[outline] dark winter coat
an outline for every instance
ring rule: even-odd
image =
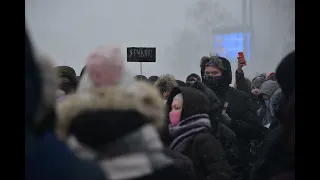
[[[290,153],[287,148],[289,136],[290,135],[282,131],[282,127],[279,127],[278,131],[275,136],[265,155],[253,166],[251,177],[250,179],[253,180],[269,180],[273,177],[274,177],[283,173],[294,172],[295,167],[294,163],[289,154],[291,154]]]
[[[190,143],[182,153],[192,159],[194,167],[196,171],[197,176],[197,180],[222,180],[231,179],[236,174],[232,172],[231,168],[226,159],[226,156],[221,144],[217,139],[208,132],[204,132],[201,134],[197,135],[192,143]]]
[[[250,97],[245,93],[231,87],[227,87],[226,89],[225,98],[221,96],[222,102],[228,102],[228,106],[226,110],[227,115],[228,114],[232,121],[231,120],[231,125],[229,127],[237,134],[238,138],[249,140],[263,138],[264,132],[264,127],[260,125],[258,116],[255,115],[253,111],[252,106],[252,101]]]
[[[164,151],[164,154],[173,159],[173,167],[176,169],[180,169],[182,173],[180,174],[180,178],[184,180],[196,180],[196,176],[193,165],[191,159],[184,155],[176,151],[172,150],[168,148],[164,148],[163,153]]]
[[[258,101],[258,96],[252,93],[251,90],[251,84],[250,84],[247,82],[243,71],[241,72],[236,71],[235,75],[236,79],[236,85],[237,89],[246,93],[251,97],[252,102],[252,106],[251,108],[253,112],[256,112],[260,107],[261,106],[259,100]]]
[[[259,150],[259,157],[264,157],[268,151],[270,147],[275,140],[279,135],[281,132],[281,125],[278,124],[276,127],[269,128],[266,134],[261,146]]]
[[[215,81],[211,79],[204,76],[205,67],[208,62],[204,61],[209,58],[202,58],[200,68],[201,66],[201,73],[203,82],[216,94],[220,101],[224,105],[224,109],[231,122],[230,124],[226,124],[229,128],[233,130],[237,136],[238,144],[239,148],[241,151],[240,161],[244,169],[240,170],[242,174],[247,174],[250,163],[256,159],[254,151],[252,151],[253,144],[250,141],[256,140],[261,141],[264,137],[264,131],[267,129],[259,124],[259,118],[254,111],[252,100],[248,94],[234,88],[230,87],[232,80],[232,74],[230,62],[226,59],[222,57],[218,57],[221,61],[221,63],[216,63],[220,65],[223,64],[222,72],[222,76]],[[248,175],[244,175],[243,178],[245,179]],[[217,61],[217,57],[215,57],[215,61]],[[211,61],[210,57],[208,61]]]
[[[236,89],[229,86],[232,81],[232,74],[231,65],[229,61],[223,57],[219,57],[223,66],[224,70],[222,74],[223,80],[219,86],[219,88],[211,89],[217,96],[222,104],[228,103],[228,107],[226,108],[226,112],[232,121],[231,125],[229,127],[236,133],[238,138],[247,140],[258,139],[263,139],[263,134],[264,128],[260,125],[259,120],[253,109],[252,101],[249,95],[241,91]],[[201,79],[207,79],[204,76],[205,64],[207,63],[203,61],[204,57],[201,62],[201,75],[204,77]]]
[[[98,165],[84,161],[79,160],[64,143],[59,140],[53,132],[48,132],[43,136],[39,137],[34,141],[33,146],[29,150],[27,155],[25,159],[25,180],[56,180],[58,179],[63,180],[84,180],[88,179],[97,180],[106,180],[103,172]]]
[[[195,169],[197,180],[212,179],[218,180],[231,179],[234,175],[229,164],[228,164],[225,153],[221,144],[218,139],[211,134],[211,126],[208,114],[210,110],[210,104],[207,96],[200,91],[192,88],[187,88],[179,87],[172,90],[168,99],[167,104],[171,104],[175,95],[181,93],[183,97],[183,104],[180,124],[176,126],[171,126],[169,131],[174,141],[170,144],[170,148],[179,151],[191,159]],[[184,128],[191,124],[196,124],[194,127]],[[202,121],[202,125],[200,125]]]
[[[233,167],[237,167],[239,164],[239,160],[240,152],[239,148],[237,144],[237,139],[236,134],[227,126],[223,124],[227,124],[227,122],[221,120],[223,119],[222,115],[223,106],[218,98],[215,93],[201,82],[199,81],[195,81],[190,87],[197,89],[201,91],[205,94],[206,94],[210,101],[210,119],[212,127],[211,131],[214,136],[219,140],[223,147],[226,153],[226,154],[229,164],[233,166]]]
[[[216,121],[220,118],[218,118],[221,114],[223,109],[223,105],[220,101],[216,94],[209,88],[206,85],[199,81],[196,81],[189,87],[194,88],[199,90],[203,93],[209,98],[210,104],[210,112],[209,114],[211,122]]]
[[[89,180],[104,180],[104,175],[98,166],[78,159],[63,142],[59,141],[53,130],[54,129],[53,124],[49,123],[46,123],[45,128],[41,128],[41,133],[39,133],[38,125],[35,119],[38,115],[41,98],[41,94],[45,94],[41,85],[46,84],[41,80],[42,78],[38,64],[34,58],[32,45],[31,44],[27,33],[25,33],[25,112],[25,180]],[[47,126],[51,124],[51,128]]]

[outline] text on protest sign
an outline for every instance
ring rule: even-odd
[[[152,47],[128,47],[127,50],[127,62],[156,62],[156,48]]]

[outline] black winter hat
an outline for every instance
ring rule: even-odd
[[[58,75],[62,82],[68,82],[69,85],[69,83],[75,88],[77,85],[77,81],[78,83],[76,73],[74,69],[68,66],[58,66],[54,68],[56,71]]]
[[[157,81],[159,77],[157,76],[151,76],[147,79],[152,82],[156,82]]]
[[[147,76],[141,75],[137,75],[133,77],[135,78],[134,79],[138,80],[139,81],[143,80],[141,81],[147,81],[149,80],[145,77]]]
[[[294,51],[290,53],[281,61],[276,70],[276,77],[279,84],[282,90],[284,97],[286,101],[291,97],[293,92],[294,92],[295,86],[295,51]]]
[[[74,76],[75,78],[76,74],[76,73],[74,69],[68,66],[57,66],[56,68],[55,66],[56,71],[57,71],[59,76],[65,76],[63,75]]]
[[[171,92],[169,96],[167,101],[167,105],[169,108],[169,113],[171,110],[171,105],[173,101],[173,99],[177,94],[181,93],[183,97],[183,105],[182,109],[181,120],[185,119],[194,115],[201,114],[208,114],[209,116],[210,110],[210,103],[208,97],[203,93],[199,90],[193,88],[185,87],[175,87]]]
[[[190,74],[188,77],[187,75],[186,81],[201,81],[201,77],[195,73]]]
[[[176,81],[178,85],[178,86],[185,87],[186,87],[186,83],[184,83],[184,82],[180,80],[176,80]]]

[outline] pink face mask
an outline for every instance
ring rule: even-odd
[[[253,88],[251,92],[256,95],[258,95],[260,90],[257,88],[254,89]]]
[[[172,125],[173,126],[175,126],[179,124],[181,116],[181,111],[171,111],[169,114],[169,118]]]

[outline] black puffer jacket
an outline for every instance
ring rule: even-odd
[[[170,129],[170,135],[172,135],[175,142],[183,142],[187,139],[184,138],[193,137],[186,141],[187,142],[180,152],[190,158],[192,161],[195,169],[197,180],[222,180],[231,179],[235,175],[227,161],[225,152],[221,144],[218,139],[211,134],[211,129],[207,126],[201,130],[198,131],[191,134],[189,134],[190,130],[194,129],[196,128],[190,128],[186,131],[182,130],[184,125],[190,125],[190,123],[195,123],[199,120],[205,120],[210,124],[209,116],[207,115],[210,110],[210,104],[207,96],[200,91],[192,88],[186,88],[180,87],[178,88],[174,88],[170,94],[167,103],[168,105],[172,103],[173,99],[177,94],[181,93],[183,97],[183,104],[181,117],[181,121],[177,126],[181,127],[180,132],[184,132],[178,136],[174,135]],[[170,147],[176,150],[175,147],[171,143]],[[188,133],[186,137],[184,133]],[[199,129],[199,126],[195,127]],[[196,118],[199,116],[200,119]]]
[[[163,153],[164,151],[164,154],[173,159],[173,167],[176,169],[180,169],[182,173],[180,174],[181,178],[181,179],[188,180],[196,180],[196,175],[194,170],[192,161],[186,156],[185,156],[178,152],[172,150],[168,148],[164,148]]]

